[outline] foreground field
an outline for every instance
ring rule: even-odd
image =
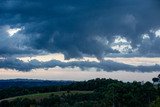
[[[40,101],[42,99],[47,98],[51,95],[53,95],[51,94],[62,96],[60,95],[67,94],[77,94],[75,93],[82,94],[86,94],[93,93],[93,91],[69,91],[71,92],[63,91],[58,91],[60,92],[56,92],[42,93],[32,94],[20,96],[13,97],[0,100],[0,102],[5,100],[10,101],[14,100],[18,98],[27,98],[33,100]]]

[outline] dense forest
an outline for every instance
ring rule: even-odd
[[[11,97],[24,95],[38,93],[55,92],[66,91],[66,93],[64,94],[58,95],[52,94],[48,97],[42,99],[38,101],[36,99],[24,98],[17,98],[13,100],[1,100],[0,103],[0,107],[160,107],[160,87],[158,86],[154,86],[152,83],[148,82],[144,83],[133,81],[135,82],[127,82],[125,83],[121,81],[109,79],[101,79],[97,78],[92,80],[80,82],[74,82],[70,84],[66,85],[51,86],[31,87],[25,88],[27,87],[12,87],[0,90],[0,99],[10,98]],[[73,90],[84,91],[89,91],[92,93],[72,93]]]

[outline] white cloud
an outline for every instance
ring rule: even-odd
[[[14,29],[11,28],[7,30],[8,33],[10,37],[11,37],[15,34],[22,30],[21,28],[12,28]]]
[[[160,38],[160,29],[155,32],[155,36]]]
[[[123,54],[131,52],[132,50],[131,42],[129,41],[124,37],[120,36],[116,36],[112,44],[111,43],[111,48],[114,50],[116,50],[120,52],[121,53],[125,53]]]
[[[128,42],[126,38],[121,36],[116,36],[114,40],[114,43],[127,43]]]
[[[142,39],[150,39],[150,36],[147,34],[143,34],[142,37]]]

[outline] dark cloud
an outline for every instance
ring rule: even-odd
[[[53,60],[45,62],[41,62],[36,60],[32,60],[28,62],[24,62],[20,60],[13,58],[8,58],[4,59],[0,59],[0,68],[11,69],[17,70],[20,71],[31,71],[33,69],[45,69],[57,67],[66,68],[70,67],[73,68],[79,67],[82,70],[91,69],[89,68],[94,68],[98,70],[101,70],[109,72],[113,71],[117,71],[122,70],[122,71],[139,72],[147,72],[160,71],[160,65],[146,66],[134,66],[121,63],[110,61],[112,60],[108,60],[99,62],[80,61],[64,62],[62,62],[57,60]]]
[[[78,58],[83,57],[83,55],[95,56],[100,59],[104,57],[107,53],[118,53],[112,49],[109,44],[96,40],[97,36],[101,38],[106,38],[110,43],[112,40],[114,35],[121,35],[125,37],[132,42],[132,47],[137,49],[137,44],[140,44],[141,42],[140,38],[141,34],[149,32],[149,30],[154,29],[160,27],[160,7],[160,0],[77,0],[41,0],[24,0],[26,1],[18,0],[0,0],[0,26],[8,25],[12,27],[22,27],[26,28],[20,32],[28,38],[28,41],[22,44],[26,47],[28,47],[32,50],[42,50],[48,52],[54,53],[59,52],[64,54],[66,59],[73,58]],[[159,52],[158,42],[154,42],[152,46],[144,51],[138,51],[141,53],[145,52],[146,50],[153,53],[159,53]],[[6,48],[6,50],[0,48],[0,55],[9,53],[13,54],[17,53],[13,47],[12,49]],[[17,50],[24,54],[26,50],[28,51],[30,49],[23,50],[18,48]],[[9,46],[3,42],[4,40],[0,42],[5,46]],[[32,54],[32,51],[27,52]],[[155,51],[156,48],[158,51]]]

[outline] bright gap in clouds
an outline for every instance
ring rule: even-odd
[[[7,31],[10,37],[11,37],[15,34],[21,30],[21,28],[15,28],[11,29],[8,29]]]
[[[114,57],[116,58],[110,57],[105,57],[104,60],[111,60],[115,62],[127,64],[135,66],[144,65],[151,66],[156,64],[160,64],[160,57],[156,57],[152,58],[148,57],[133,57],[129,58],[125,57],[127,58],[123,57]],[[37,60],[43,62],[54,60],[58,60],[64,62],[80,61],[88,61],[93,62],[91,61],[99,62],[99,60],[95,57],[85,57],[82,59],[74,59],[66,60],[64,59],[64,55],[60,53],[58,53],[54,54],[40,55],[29,57],[18,57],[17,59],[21,60],[25,62],[28,62],[32,60]]]
[[[72,68],[68,68],[62,69],[64,68],[55,67],[57,68],[51,68],[47,70],[43,69],[39,69],[33,70],[30,72],[21,72],[14,70],[12,70],[0,69],[0,79],[11,79],[20,78],[24,79],[26,78],[31,79],[35,79],[52,80],[68,80],[81,81],[93,79],[98,78],[105,78],[110,79],[108,78],[117,79],[125,82],[129,81],[131,82],[134,81],[149,81],[151,82],[153,77],[155,77],[160,73],[158,72],[147,73],[135,72],[118,71],[114,72],[104,72],[106,71],[97,72],[94,68],[89,70],[82,71],[78,68],[70,69]]]

